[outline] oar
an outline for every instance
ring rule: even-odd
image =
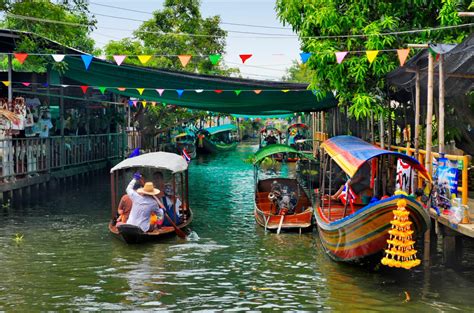
[[[169,223],[173,226],[174,229],[176,234],[181,238],[184,239],[186,238],[186,234],[179,228],[177,226],[169,216],[166,212],[165,208],[162,208],[164,213],[165,218],[167,219]],[[153,196],[153,197],[157,202],[158,204],[162,204],[161,203],[156,196]]]

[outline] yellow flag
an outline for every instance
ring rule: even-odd
[[[144,108],[146,107],[147,103],[146,101],[142,101],[142,104]]]
[[[289,89],[280,90],[283,91],[281,92],[285,93],[289,92]]]
[[[3,84],[8,87],[10,85],[10,81],[2,81]]]
[[[377,50],[367,50],[366,53],[369,63],[372,63],[375,59],[377,55],[380,52]]]
[[[152,55],[139,55],[138,58],[140,62],[144,65],[151,59]]]
[[[136,88],[136,89],[139,93],[141,96],[144,90],[144,88]]]

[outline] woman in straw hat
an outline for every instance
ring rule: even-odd
[[[133,178],[127,187],[126,192],[132,201],[132,208],[127,223],[128,224],[136,226],[146,232],[150,230],[150,219],[152,212],[156,213],[159,222],[158,224],[162,223],[164,216],[163,204],[155,197],[160,193],[160,189],[154,188],[153,182],[146,182],[143,187],[138,189],[135,191],[133,187],[141,178],[141,174],[137,172],[134,174]]]

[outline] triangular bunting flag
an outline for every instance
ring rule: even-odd
[[[196,89],[195,92],[197,93],[201,93],[205,90],[201,89]]]
[[[280,90],[284,93],[286,93],[290,91],[291,90],[286,89],[284,90]]]
[[[156,89],[157,92],[161,97],[162,95],[165,90],[166,89]]]
[[[117,65],[120,66],[126,57],[125,55],[113,55],[113,57]]]
[[[132,100],[128,100],[128,102],[129,106],[133,106],[133,101]]]
[[[154,108],[156,106],[156,102],[154,101],[151,102],[151,103]]]
[[[235,94],[238,96],[241,92],[241,90],[234,90]]]
[[[69,87],[69,85],[62,84],[61,87],[65,88]]]
[[[138,106],[137,105],[137,100],[133,100],[132,102],[134,107]]]
[[[86,70],[88,70],[89,67],[92,61],[92,58],[94,58],[90,55],[81,55],[81,57],[82,59]]]
[[[14,57],[21,63],[19,64],[23,64],[26,59],[28,56],[28,54],[26,53],[14,53]]]
[[[47,87],[50,85],[47,83],[43,83],[42,86],[46,88]]]
[[[104,94],[106,89],[106,87],[98,87],[99,91],[100,89],[101,94]]]
[[[140,62],[144,65],[151,59],[152,55],[141,55],[137,56]]]
[[[377,50],[367,50],[366,52],[367,58],[370,64],[371,63],[375,60],[375,59],[377,55],[380,52]]]
[[[23,82],[22,85],[24,85],[26,87],[30,86],[30,83],[28,82]]]
[[[147,102],[145,101],[143,101],[141,102],[143,107],[146,108]]]
[[[409,47],[408,49],[397,49],[397,52],[400,63],[400,66],[403,66],[405,62],[410,51]]]
[[[263,91],[261,90],[254,90],[255,95],[256,94],[259,94]]]
[[[345,57],[348,53],[347,51],[343,51],[341,52],[335,52],[336,60],[338,64],[342,64],[341,63]]]
[[[211,54],[213,55],[209,55],[209,58],[212,64],[215,65],[218,63],[221,57],[221,55],[219,54]]]
[[[177,89],[176,91],[178,95],[178,97],[181,97],[184,92],[184,90],[182,89]]]
[[[127,89],[123,87],[118,87],[117,90],[120,91],[124,91]]]
[[[223,90],[214,90],[215,93],[219,94],[223,92]]]
[[[240,54],[239,56],[241,59],[243,64],[244,62],[245,64],[245,61],[252,57],[252,54]]]
[[[88,91],[89,86],[85,85],[81,85],[80,87],[84,95],[85,93],[86,95],[87,89]]]
[[[138,94],[142,95],[145,88],[136,88],[136,90],[140,93]]]
[[[3,84],[8,87],[10,85],[10,81],[2,81]]]
[[[66,55],[58,54],[54,54],[50,55],[52,56],[55,62],[62,62],[64,60],[65,56]]]
[[[190,60],[192,56],[190,55],[178,55],[178,57],[183,67],[186,67]]]
[[[311,53],[307,53],[303,52],[304,53],[300,53],[300,57],[303,64],[306,63],[311,55]]]

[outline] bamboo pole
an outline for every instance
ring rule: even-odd
[[[432,129],[433,107],[433,89],[434,59],[431,53],[428,53],[428,74],[427,97],[427,111],[426,134],[426,146],[425,167],[430,175],[432,174],[432,158],[431,154],[432,146]],[[429,229],[425,232],[424,239],[424,254],[423,259],[425,267],[430,267],[430,250],[431,230]]]
[[[384,134],[384,126],[383,113],[380,114],[379,123],[379,130],[380,144],[382,149],[385,149]]]
[[[419,146],[420,124],[420,74],[418,70],[416,73],[416,82],[415,87],[416,85],[415,104],[415,132],[414,145],[415,153],[414,155],[415,159],[418,159],[419,150]]]
[[[375,142],[374,125],[374,116],[373,111],[371,111],[370,120],[370,125],[371,139],[373,145]]]
[[[443,55],[440,55],[439,62],[438,67],[439,65],[439,110],[438,133],[439,148],[438,152],[443,155],[445,152],[445,108],[444,104],[445,100],[444,73],[444,59]]]

